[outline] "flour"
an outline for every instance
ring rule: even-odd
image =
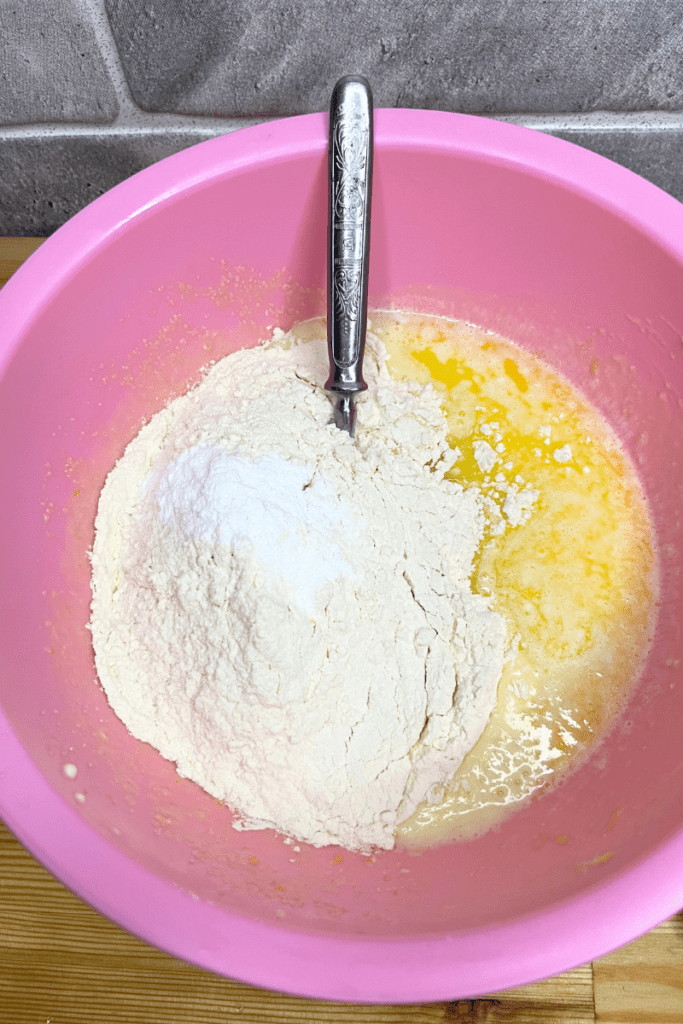
[[[495,704],[507,644],[505,621],[470,585],[471,564],[487,528],[487,501],[475,487],[466,490],[444,476],[460,453],[448,447],[446,421],[433,388],[391,380],[382,343],[370,333],[364,366],[370,389],[359,403],[356,442],[330,424],[330,402],[319,384],[326,379],[325,340],[303,344],[291,339],[236,353],[214,366],[200,385],[156,415],[131,444],[107,480],[100,499],[92,558],[92,633],[98,673],[112,707],[134,736],[153,745],[186,776],[231,807],[237,828],[273,828],[316,846],[337,843],[351,850],[393,847],[395,828],[424,800],[434,800],[480,735]],[[508,498],[507,516],[514,523],[528,508],[528,495]]]
[[[197,540],[237,551],[250,545],[281,584],[292,586],[292,598],[310,615],[314,615],[314,596],[325,581],[334,579],[342,573],[352,576],[352,568],[342,559],[337,540],[343,530],[353,526],[353,505],[329,499],[324,481],[318,476],[311,477],[311,468],[270,454],[249,461],[218,446],[188,449],[155,479],[157,500],[162,521],[173,529],[174,524],[185,541]]]

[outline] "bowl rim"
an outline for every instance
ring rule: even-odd
[[[321,936],[257,922],[202,902],[149,872],[103,838],[47,782],[0,711],[0,814],[22,843],[69,888],[111,920],[154,945],[206,969],[255,985],[309,997],[363,1002],[398,1003],[470,998],[544,978],[592,960],[637,937],[680,909],[683,904],[683,828],[645,858],[581,895],[506,925],[441,935],[391,939]],[[139,172],[94,201],[45,241],[1,291],[0,310],[4,326],[0,343],[0,376],[27,329],[52,296],[88,259],[139,217],[219,178],[273,162],[315,153],[323,161],[327,145],[327,114],[311,114],[255,125],[196,145]],[[615,163],[563,140],[503,122],[440,111],[376,110],[375,143],[377,150],[396,148],[468,156],[514,166],[557,183],[616,213],[683,263],[683,206],[652,184]]]

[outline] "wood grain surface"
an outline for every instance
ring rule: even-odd
[[[44,238],[0,238],[0,287],[4,284],[21,263],[29,257],[45,240]]]
[[[281,995],[212,975],[159,951],[127,933],[87,906],[49,874],[0,823],[0,1024],[227,1024],[297,1024],[431,1024],[460,1021],[481,1024],[594,1024],[683,1024],[683,911],[633,943],[586,966],[535,984],[473,1000],[410,1005],[368,1005],[325,1002]],[[0,286],[41,243],[43,239],[0,239]]]

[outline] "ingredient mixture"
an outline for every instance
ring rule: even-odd
[[[596,415],[564,381],[505,341],[449,321],[385,314],[369,334],[364,367],[370,388],[359,402],[356,442],[330,424],[324,324],[314,320],[259,348],[235,353],[215,365],[197,388],[172,403],[145,426],[113,470],[100,497],[93,554],[92,633],[99,676],[112,706],[131,732],[177,763],[177,770],[229,805],[239,828],[272,828],[315,845],[337,843],[351,850],[393,847],[395,840],[436,839],[456,821],[516,801],[537,789],[570,751],[596,735],[614,697],[615,679],[634,678],[634,654],[645,650],[652,603],[652,556],[645,505],[626,461]],[[586,524],[576,512],[577,487],[589,506],[591,536],[579,557],[575,541]],[[616,560],[613,578],[600,567],[587,568],[600,557]]]
[[[142,429],[108,479],[100,501],[94,550],[92,631],[99,674],[113,708],[135,736],[154,745],[185,774],[233,808],[242,828],[272,827],[315,845],[338,843],[351,850],[393,846],[395,827],[450,778],[482,731],[494,706],[506,648],[506,625],[487,597],[473,594],[468,577],[486,524],[482,494],[443,477],[454,461],[439,398],[432,387],[394,381],[387,372],[384,345],[371,336],[365,361],[371,392],[358,411],[357,443],[330,424],[330,402],[322,389],[324,345],[269,346],[236,353],[215,366],[198,388],[171,404]]]
[[[496,824],[527,799],[536,799],[590,756],[600,757],[599,744],[620,718],[626,699],[640,676],[650,647],[656,612],[658,561],[649,511],[636,472],[608,424],[582,394],[535,356],[506,340],[465,323],[429,317],[374,314],[373,325],[389,351],[392,375],[431,384],[439,393],[448,424],[449,441],[461,454],[447,476],[479,489],[515,522],[516,489],[537,494],[530,520],[498,534],[494,513],[474,563],[472,590],[493,597],[493,607],[505,617],[509,637],[519,637],[503,667],[496,705],[483,733],[438,802],[425,805],[396,831],[398,843],[417,845],[472,836]]]

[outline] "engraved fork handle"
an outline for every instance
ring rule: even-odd
[[[362,77],[348,76],[339,80],[333,89],[330,110],[328,167],[329,183],[328,244],[328,293],[327,328],[330,374],[324,388],[336,395],[333,418],[336,426],[355,436],[355,395],[368,388],[361,374],[366,335],[371,196],[373,160],[373,101],[369,83]]]

